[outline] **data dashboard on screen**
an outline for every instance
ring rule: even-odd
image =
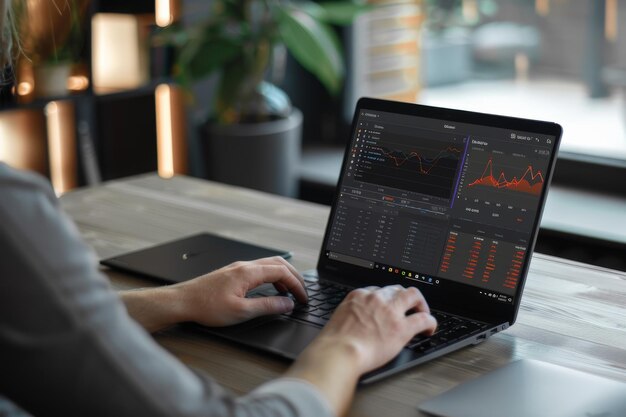
[[[554,137],[526,132],[370,110],[361,110],[351,142],[339,189],[339,194],[325,250],[329,258],[400,276],[404,279],[435,285],[447,280],[475,286],[487,295],[506,302],[512,302],[520,281],[521,269],[526,256],[554,143]]]

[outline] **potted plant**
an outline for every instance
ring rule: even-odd
[[[266,80],[275,49],[284,45],[302,66],[316,76],[331,94],[336,95],[341,91],[344,74],[344,65],[340,42],[330,24],[348,24],[358,12],[364,10],[367,6],[346,2],[314,3],[310,1],[216,0],[208,17],[188,27],[168,28],[162,33],[163,39],[177,47],[175,74],[183,86],[188,86],[194,81],[217,73],[218,79],[213,108],[202,129],[211,177],[216,180],[291,196],[297,193],[297,172],[300,150],[302,115],[297,109],[293,108],[286,94]]]
[[[24,53],[20,57],[18,66],[32,67],[36,96],[59,96],[67,94],[67,81],[71,73],[72,67],[78,60],[83,43],[82,28],[82,18],[91,0],[68,0],[63,2],[41,1],[15,2],[15,11],[18,29],[20,33],[21,45]]]

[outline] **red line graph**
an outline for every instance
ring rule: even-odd
[[[440,151],[434,158],[430,159],[425,158],[419,153],[415,151],[411,151],[408,155],[403,152],[395,152],[381,147],[377,148],[384,156],[393,160],[396,167],[400,167],[412,158],[416,158],[419,164],[419,172],[423,174],[429,174],[432,169],[436,166],[440,159],[444,158],[446,154],[454,153],[461,154],[461,150],[451,146],[450,146],[445,149]],[[424,166],[425,164],[430,166],[426,169]],[[394,154],[400,155],[402,156],[395,156]]]
[[[500,189],[505,189],[537,195],[539,195],[543,187],[544,179],[541,170],[534,170],[532,165],[528,165],[525,172],[519,179],[514,175],[510,181],[502,170],[496,179],[494,175],[493,170],[493,160],[490,158],[486,165],[481,177],[467,185],[471,187],[478,185],[488,186]]]

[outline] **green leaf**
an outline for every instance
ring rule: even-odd
[[[218,123],[226,124],[234,123],[238,117],[234,105],[244,99],[242,92],[247,80],[251,75],[249,69],[242,60],[238,60],[224,67],[221,76],[216,97],[215,110]]]
[[[209,37],[211,38],[204,38],[198,42],[192,42],[182,49],[180,54],[179,61],[180,68],[186,79],[190,81],[202,78],[207,76],[220,68],[226,63],[238,56],[241,52],[241,46],[234,42],[227,39]]]
[[[188,43],[190,37],[188,31],[183,31],[177,28],[174,28],[171,26],[159,29],[151,38],[151,42],[152,46],[158,47],[165,46],[173,46],[178,48],[182,47]]]
[[[339,25],[348,25],[352,23],[358,14],[372,10],[375,6],[366,4],[359,4],[346,1],[340,2],[324,2],[316,5],[325,12],[319,19],[327,23]]]
[[[339,42],[335,33],[329,26],[315,19],[309,14],[299,9],[288,7],[277,8],[280,35],[283,41],[296,60],[306,69],[315,75],[332,95],[338,94],[341,88],[344,72],[344,65]]]

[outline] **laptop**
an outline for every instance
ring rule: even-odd
[[[177,283],[192,279],[220,268],[237,261],[247,261],[266,257],[279,256],[289,260],[293,253],[283,250],[263,247],[208,233],[200,233],[128,253],[101,260],[100,264],[113,268],[140,275],[167,283]]]
[[[438,331],[431,337],[416,335],[390,363],[363,376],[360,382],[369,383],[470,345],[474,345],[507,328],[515,322],[549,184],[553,172],[562,128],[553,123],[365,98],[358,101],[332,206],[316,269],[304,273],[310,300],[309,305],[299,305],[289,314],[260,318],[233,327],[203,330],[241,344],[293,359],[311,342],[331,316],[334,309],[352,288],[397,284],[417,287],[425,296],[438,323]],[[248,295],[258,297],[276,294],[273,289],[261,288]]]
[[[626,416],[626,384],[616,381],[540,361],[528,360],[519,360],[475,379],[461,384],[442,394],[421,403],[418,408],[427,414],[442,417],[581,417],[611,417]]]

